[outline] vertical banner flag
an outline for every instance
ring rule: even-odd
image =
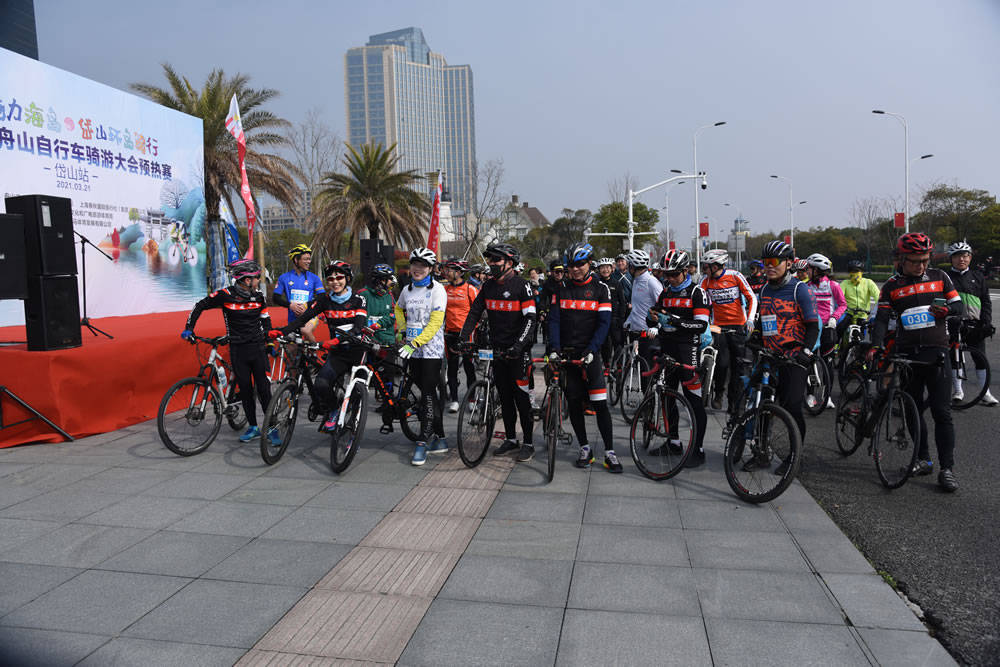
[[[241,185],[240,192],[246,208],[248,228],[249,247],[245,258],[253,259],[254,255],[254,235],[255,211],[245,166],[246,142],[236,95],[234,94],[231,100],[229,109],[225,124],[227,129],[237,141],[239,165],[241,174]]]
[[[432,214],[429,229],[427,245],[428,249],[432,250],[435,254],[439,254],[439,242],[440,204],[443,188],[443,174],[439,170],[437,183],[433,203]]]
[[[905,228],[905,214],[901,212],[896,212],[894,215],[894,228]]]
[[[700,222],[699,225],[699,237],[709,237],[709,222]]]

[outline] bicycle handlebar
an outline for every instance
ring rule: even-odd
[[[582,367],[587,366],[582,359],[575,360],[559,358],[554,360],[547,357],[541,358],[533,358],[530,360],[532,364],[540,363],[560,366],[573,365]]]
[[[206,343],[215,347],[228,345],[229,341],[228,335],[216,337],[208,338],[193,334],[188,340],[192,346],[198,342]]]
[[[653,368],[646,372],[641,374],[644,378],[651,377],[663,369],[671,370],[679,367],[690,372],[697,372],[697,367],[679,362],[668,355],[660,355],[655,361]]]

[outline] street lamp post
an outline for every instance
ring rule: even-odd
[[[794,215],[793,211],[794,207],[792,181],[786,177],[772,174],[770,177],[774,179],[784,180],[788,183],[789,193],[789,210],[790,232],[790,244],[794,249]],[[802,204],[807,203],[804,201],[799,203]]]
[[[673,188],[673,186],[684,184],[684,180],[675,182],[665,189],[665,195],[663,211],[664,211],[664,217],[666,224],[666,230],[667,250],[670,250],[670,231],[669,208],[669,195]],[[671,170],[672,173],[683,173],[679,170]]]
[[[908,127],[905,119],[901,114],[875,109],[871,113],[881,115],[889,115],[894,117],[901,122],[904,130],[904,215],[905,232],[909,233],[910,217],[909,190],[909,171],[910,161],[908,157]]]
[[[740,232],[745,231],[741,228],[744,221],[741,208],[739,205],[732,203],[724,203],[723,206],[736,208],[737,212],[737,224],[734,224],[734,234],[736,246],[736,266],[738,271],[742,265],[741,262],[742,261],[740,245]]]
[[[694,201],[695,217],[695,233],[698,240],[696,243],[696,260],[700,268],[701,245],[699,225],[700,220],[699,213],[699,189],[695,187]],[[697,160],[697,139],[700,132],[708,128],[721,126],[726,124],[726,121],[721,121],[711,124],[699,127],[694,133],[693,138],[693,172],[697,178],[698,173]],[[704,179],[702,183],[704,188]]]

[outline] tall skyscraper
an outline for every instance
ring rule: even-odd
[[[37,35],[33,0],[0,0],[0,46],[7,49],[37,60],[38,56]]]
[[[441,168],[445,170],[446,187],[451,193],[454,217],[461,222],[473,211],[476,194],[475,163],[476,159],[473,82],[472,68],[467,65],[448,66],[443,55],[431,52],[420,28],[411,27],[371,36],[366,46],[349,49],[345,56],[345,92],[348,142],[356,146],[369,142],[397,146],[401,169],[412,169],[424,174]],[[460,237],[463,230],[455,230]]]

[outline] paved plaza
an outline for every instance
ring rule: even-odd
[[[707,464],[661,484],[640,476],[627,454],[627,429],[615,412],[614,421],[625,473],[615,476],[598,466],[587,472],[572,467],[576,447],[560,447],[555,480],[546,485],[544,452],[528,465],[490,457],[476,470],[465,469],[454,451],[419,468],[409,465],[412,447],[399,432],[381,436],[372,418],[354,464],[340,477],[330,473],[328,439],[303,419],[283,460],[273,467],[262,463],[256,442],[242,446],[226,427],[206,453],[180,459],[162,447],[153,421],[67,444],[25,446],[0,450],[0,663],[31,665],[331,665],[354,664],[447,665],[545,665],[954,664],[913,613],[797,482],[777,501],[758,507],[736,500],[722,472],[720,415],[710,415]],[[445,415],[449,434],[456,429],[455,415]]]

